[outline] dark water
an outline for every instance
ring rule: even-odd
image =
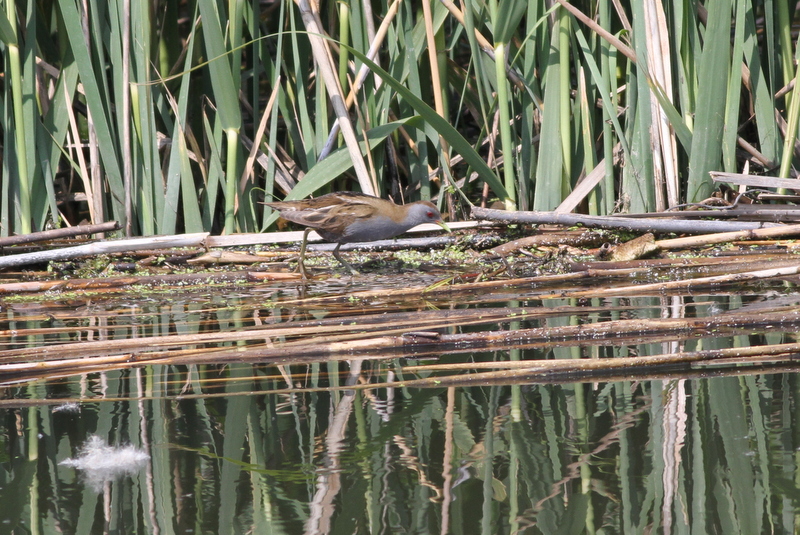
[[[224,369],[182,370],[158,367],[64,380],[59,384],[25,386],[18,397],[54,397],[77,389],[92,399],[73,408],[53,405],[0,409],[2,459],[2,531],[6,533],[301,533],[794,533],[798,515],[796,402],[800,391],[796,374],[781,374],[685,380],[417,389],[391,388],[310,392],[256,392],[281,387],[273,369],[239,365]],[[114,445],[132,445],[149,455],[149,460],[131,474],[104,483],[102,472],[94,490],[84,471],[58,463],[77,456],[90,435]],[[348,362],[308,369],[307,386],[314,386],[325,372],[340,372],[342,384],[355,377]],[[388,363],[360,363],[359,379],[384,378],[391,373]],[[210,388],[225,396],[180,398],[184,386],[221,382]],[[146,399],[135,401],[112,400],[141,394]]]
[[[640,372],[608,382],[543,381],[536,375],[469,383],[470,370],[448,375],[462,380],[413,389],[403,382],[434,374],[407,367],[420,363],[403,357],[321,361],[280,366],[273,363],[232,363],[144,366],[18,382],[8,379],[0,388],[0,533],[181,533],[333,533],[450,533],[454,534],[557,533],[795,533],[800,520],[798,374],[782,369],[704,366],[649,375]],[[224,299],[186,295],[184,301],[167,303],[159,298],[115,304],[82,303],[91,310],[78,316],[74,302],[54,307],[43,320],[39,309],[19,306],[6,309],[5,330],[57,325],[62,331],[20,338],[6,331],[6,348],[106,337],[201,332],[213,318],[219,331],[253,324],[256,310],[261,321],[275,312],[262,304],[276,295],[263,291],[257,299],[245,289]],[[790,325],[732,336],[712,334],[650,343],[614,342],[607,339],[573,345],[443,354],[437,362],[480,362],[661,354],[679,351],[796,342],[796,326]],[[766,306],[797,307],[798,297],[790,288],[766,292],[757,297],[732,293],[680,298],[638,297],[625,300],[629,318],[659,317],[677,306],[700,318]],[[574,317],[558,317],[493,326],[503,330],[570,324]],[[543,306],[524,295],[509,306]],[[329,312],[296,309],[298,317]]]

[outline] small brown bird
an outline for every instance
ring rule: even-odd
[[[334,192],[316,198],[297,201],[273,202],[262,203],[278,211],[284,219],[307,226],[302,243],[298,269],[305,279],[306,273],[303,263],[308,233],[313,229],[326,241],[338,243],[333,253],[336,259],[354,274],[359,273],[339,255],[339,248],[344,243],[376,241],[394,237],[422,223],[435,223],[450,232],[438,209],[430,201],[419,201],[404,205],[397,205],[390,201],[361,193],[349,192]]]

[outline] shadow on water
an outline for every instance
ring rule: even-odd
[[[794,280],[783,279],[757,285],[724,285],[693,291],[592,296],[591,291],[632,284],[618,278],[532,279],[437,285],[440,273],[318,280],[308,285],[250,282],[213,286],[200,284],[166,291],[137,288],[103,294],[54,294],[36,301],[10,300],[3,304],[0,325],[0,533],[734,533],[793,533],[799,519],[797,407],[800,387],[794,368],[800,307]]]

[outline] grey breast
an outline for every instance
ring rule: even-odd
[[[411,227],[404,224],[399,224],[388,217],[379,216],[373,217],[368,220],[359,220],[355,221],[349,226],[345,235],[343,236],[342,243],[374,241],[388,239],[403,233]]]

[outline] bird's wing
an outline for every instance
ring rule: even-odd
[[[375,214],[374,197],[354,192],[336,192],[312,199],[307,199],[303,201],[292,201],[277,203],[264,203],[280,211],[284,219],[317,229],[325,230],[342,235],[347,227],[355,220],[361,220],[369,218]]]

